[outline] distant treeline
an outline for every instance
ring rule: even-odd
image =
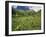
[[[35,15],[38,14],[36,15],[41,14],[41,9],[36,12],[37,11],[31,10],[16,10],[12,9],[12,14],[17,16],[21,15],[22,16],[34,15]]]

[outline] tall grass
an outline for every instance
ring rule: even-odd
[[[25,11],[21,10],[23,11],[19,10],[16,10],[15,13],[13,11],[12,18],[12,31],[16,31],[29,30],[40,30],[41,28],[41,10],[37,11],[39,12],[31,11]]]

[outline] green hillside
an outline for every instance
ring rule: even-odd
[[[12,31],[16,31],[29,30],[40,30],[41,28],[41,10],[38,10],[36,13],[34,10],[30,11],[32,10],[25,10],[27,11],[23,10],[14,10],[16,11],[12,11]]]

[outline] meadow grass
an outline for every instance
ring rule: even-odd
[[[20,16],[12,15],[12,31],[17,31],[30,30],[40,30],[41,28],[41,16],[36,15],[32,16],[34,15],[30,16]]]

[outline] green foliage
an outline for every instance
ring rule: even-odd
[[[38,11],[38,12],[27,10],[28,11],[16,10],[16,14],[12,14],[12,31],[16,31],[27,30],[40,30],[41,28],[41,10]]]

